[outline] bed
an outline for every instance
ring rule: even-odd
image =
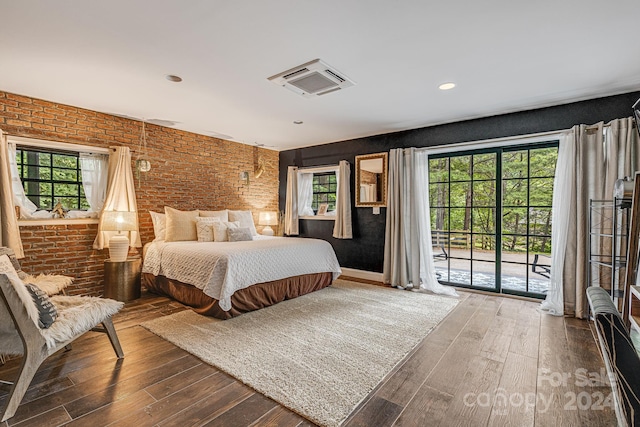
[[[317,239],[255,236],[254,240],[239,242],[202,242],[186,241],[174,242],[154,241],[145,247],[142,274],[142,283],[149,291],[169,296],[190,307],[198,313],[223,319],[227,319],[249,311],[255,310],[329,286],[340,275],[341,270],[334,251],[328,242]]]

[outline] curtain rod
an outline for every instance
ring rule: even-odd
[[[110,150],[106,148],[100,147],[90,146],[79,144],[50,140],[46,140],[10,134],[6,134],[7,140],[12,139],[12,141],[18,145],[44,148],[55,149],[66,151],[72,151],[81,153],[98,154],[109,154]]]
[[[592,124],[594,125],[587,125],[586,128],[588,130],[592,130],[597,128],[597,124]],[[608,124],[603,124],[603,128],[607,128],[611,127],[610,123],[606,123]],[[632,129],[636,127],[636,123],[634,122],[633,121],[631,127]]]
[[[497,146],[501,145],[502,143],[511,142],[518,140],[533,139],[538,140],[545,137],[549,137],[553,136],[558,137],[564,132],[569,130],[558,130],[556,131],[550,131],[531,134],[513,136],[471,141],[449,144],[444,144],[428,147],[417,148],[416,151],[428,151],[433,154],[436,152],[449,151],[455,150],[456,152],[468,147],[476,146],[480,144],[486,145],[489,144]]]
[[[497,146],[504,142],[510,142],[520,140],[538,140],[539,143],[541,138],[550,137],[558,137],[563,133],[570,131],[572,129],[563,129],[561,130],[549,131],[530,134],[496,138],[463,142],[450,144],[444,144],[428,147],[421,147],[415,150],[420,151],[441,152],[444,150],[450,150],[454,149],[457,151],[466,147],[481,144],[494,144]],[[598,128],[598,124],[596,124],[586,126],[586,130],[594,130]],[[604,128],[608,128],[612,126],[608,123],[601,126]],[[632,122],[632,128],[636,127],[636,123]]]
[[[339,164],[335,164],[333,165],[312,166],[306,167],[298,167],[298,172],[309,173],[324,172],[339,169]]]

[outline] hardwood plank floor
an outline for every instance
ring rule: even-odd
[[[615,416],[606,399],[610,392],[606,378],[601,378],[604,366],[588,322],[547,316],[536,311],[539,303],[461,291],[460,304],[370,394],[344,423],[344,427],[363,426],[607,426],[616,424]],[[184,426],[197,425],[220,426],[309,426],[313,424],[220,371],[140,327],[141,322],[180,311],[186,308],[174,301],[143,292],[143,297],[129,304],[113,319],[126,357],[118,362],[108,341],[102,334],[89,333],[74,343],[71,351],[60,351],[48,359],[39,370],[15,416],[0,426]],[[21,361],[15,359],[0,367],[0,380],[13,380]],[[6,400],[6,388],[0,390],[0,403]]]

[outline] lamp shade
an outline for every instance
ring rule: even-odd
[[[132,231],[136,230],[137,222],[137,212],[115,211],[106,211],[102,213],[102,231]]]
[[[116,231],[119,233],[112,236],[109,240],[109,253],[111,262],[122,262],[126,260],[129,248],[129,238],[125,235],[121,234],[122,231],[132,231],[137,229],[137,213],[125,211],[104,211],[102,214],[102,221],[101,223],[103,231]]]
[[[277,212],[268,211],[266,212],[260,212],[259,215],[259,225],[264,225],[269,226],[278,224],[278,217]]]

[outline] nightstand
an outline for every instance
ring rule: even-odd
[[[140,257],[133,257],[121,262],[114,262],[107,259],[104,263],[104,297],[126,302],[139,298],[141,293],[141,267],[142,261]]]

